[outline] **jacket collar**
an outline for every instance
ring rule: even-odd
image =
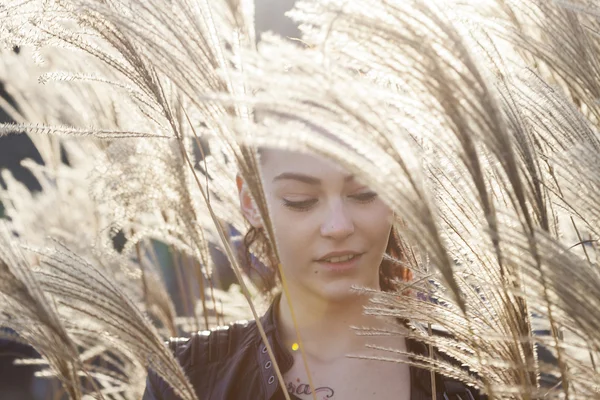
[[[266,312],[260,319],[266,334],[268,340],[273,350],[278,365],[282,374],[290,370],[293,365],[294,361],[292,353],[285,347],[281,338],[277,323],[277,311],[281,296],[281,292],[274,297],[269,308]],[[259,335],[258,336],[260,342],[257,348],[257,356],[261,378],[265,388],[266,394],[266,399],[270,399],[276,392],[280,386],[273,366],[273,362],[270,358],[265,345]],[[431,395],[431,373],[423,369],[410,366],[411,386],[412,398],[414,398],[415,390],[419,391],[423,390],[427,395]],[[426,345],[413,339],[406,338],[407,350],[411,353],[428,357],[429,351]],[[399,323],[404,324],[400,319]]]
[[[277,312],[281,294],[277,294],[274,298],[268,310],[260,319],[265,331],[266,336],[273,351],[281,373],[283,374],[290,370],[294,362],[291,352],[286,349],[281,338],[277,323]],[[265,345],[259,335],[258,336],[260,343],[257,348],[257,357],[259,364],[258,366],[266,392],[266,399],[270,399],[275,393],[280,386],[274,369],[273,362],[270,358]]]

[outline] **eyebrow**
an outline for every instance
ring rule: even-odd
[[[280,180],[290,179],[291,180],[296,180],[307,184],[314,185],[321,185],[321,180],[315,177],[308,175],[296,173],[289,172],[285,172],[276,176],[273,180],[273,182]],[[355,175],[348,175],[344,177],[344,182],[348,182],[355,179]]]

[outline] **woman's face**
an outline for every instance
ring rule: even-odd
[[[320,157],[280,150],[263,150],[261,162],[261,172],[283,270],[289,288],[296,295],[313,295],[332,301],[342,300],[351,294],[350,289],[352,285],[379,288],[379,266],[386,248],[392,224],[392,212],[369,187],[355,179],[349,173],[332,162]],[[347,261],[341,259],[325,261],[329,254],[338,252],[343,257],[352,254],[354,258]]]

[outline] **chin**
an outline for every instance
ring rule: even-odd
[[[339,279],[338,281],[325,283],[318,286],[318,295],[322,298],[333,303],[341,302],[356,301],[362,297],[358,291],[351,288],[354,286],[364,288],[379,288],[370,282],[362,281],[355,279]]]

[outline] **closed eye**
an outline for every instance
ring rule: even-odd
[[[362,193],[355,195],[349,196],[352,198],[362,203],[367,203],[373,200],[378,196],[377,193],[373,192],[364,192],[366,193]]]
[[[297,211],[306,211],[310,209],[318,200],[317,199],[313,199],[301,201],[291,201],[284,199],[283,198],[284,206]]]
[[[318,202],[318,199],[312,199],[301,201],[292,201],[284,199],[283,198],[284,206],[297,211],[307,211],[314,205]],[[361,203],[368,203],[374,200],[378,195],[374,192],[367,192],[349,196],[351,198]]]

